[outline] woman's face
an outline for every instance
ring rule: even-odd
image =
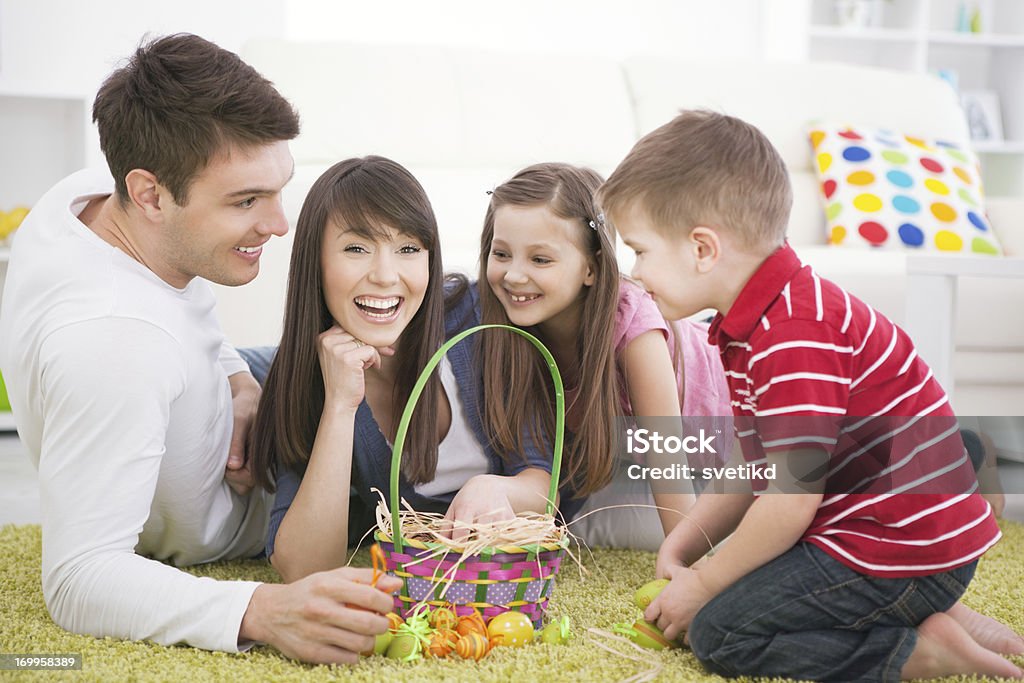
[[[334,222],[324,231],[321,255],[322,283],[327,306],[335,322],[344,330],[366,344],[381,347],[394,345],[421,306],[429,281],[429,253],[419,240],[383,225],[387,238],[383,240],[368,239]]]

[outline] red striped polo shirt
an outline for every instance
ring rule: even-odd
[[[772,254],[747,283],[726,315],[717,315],[710,329],[709,340],[719,347],[728,378],[737,433],[747,462],[764,462],[766,453],[816,446],[830,452],[825,494],[813,521],[800,540],[813,543],[839,561],[864,574],[889,577],[919,576],[945,571],[973,561],[999,540],[1000,532],[987,502],[977,492],[977,483],[946,394],[916,351],[909,335],[881,314],[801,263],[787,243]]]

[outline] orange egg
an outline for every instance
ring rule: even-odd
[[[534,635],[534,627],[528,616],[520,612],[511,610],[493,617],[488,625],[488,634],[493,642],[504,646],[521,647],[531,642]]]
[[[474,610],[473,613],[459,617],[456,629],[460,636],[465,636],[471,633],[477,633],[486,638],[488,633],[486,625],[481,614]]]
[[[424,652],[428,657],[441,658],[446,658],[455,648],[460,638],[458,634],[452,630],[438,630],[429,636],[429,642],[425,645]]]
[[[491,645],[486,636],[474,631],[459,638],[455,646],[455,652],[460,656],[466,659],[480,660],[489,652]]]
[[[431,627],[440,630],[451,630],[456,628],[458,618],[455,612],[451,609],[444,607],[438,607],[429,614],[428,621]]]

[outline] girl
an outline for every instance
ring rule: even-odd
[[[402,410],[420,371],[444,339],[476,323],[474,298],[463,279],[444,282],[435,217],[422,187],[405,168],[390,160],[373,156],[340,162],[323,174],[312,187],[300,213],[294,240],[281,344],[269,372],[253,432],[253,469],[259,485],[277,491],[268,533],[267,554],[286,582],[343,564],[349,538],[358,539],[370,525],[376,500],[372,487],[388,492],[392,442]],[[507,518],[522,510],[543,510],[549,481],[550,461],[530,450],[526,459],[501,458],[485,444],[477,406],[480,390],[466,342],[453,348],[418,400],[403,455],[401,496],[419,511],[446,512],[458,535],[458,523]]]
[[[672,415],[731,416],[724,373],[716,350],[707,343],[707,326],[686,321],[669,326],[643,289],[619,276],[612,238],[594,205],[594,195],[603,179],[593,171],[564,164],[548,163],[527,167],[493,191],[482,233],[479,290],[483,323],[510,323],[530,329],[550,347],[565,380],[569,429],[575,434],[566,446],[563,472],[572,497],[585,497],[606,487],[621,468],[616,461],[615,415],[668,416]],[[552,392],[540,357],[515,336],[490,335],[481,340],[485,393],[485,422],[500,453],[519,452],[525,447],[521,434],[530,434],[534,442],[551,440],[554,420]],[[592,542],[655,549],[681,516],[670,511],[659,511],[660,526],[652,513],[628,509],[582,519],[575,531]],[[678,485],[654,495],[655,504],[681,512],[693,501]],[[628,479],[620,476],[614,493],[636,500]],[[588,503],[588,508],[612,501],[608,491]]]

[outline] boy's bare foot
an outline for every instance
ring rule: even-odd
[[[959,601],[945,613],[953,618],[978,644],[987,649],[1005,655],[1017,655],[1024,654],[1024,639],[1008,626],[991,617],[978,613]]]
[[[1013,664],[996,653],[986,649],[973,640],[966,630],[946,613],[937,613],[926,619],[917,629],[917,644],[901,671],[901,680],[923,679],[960,674],[973,674],[1009,678],[1023,678],[1024,673]]]

